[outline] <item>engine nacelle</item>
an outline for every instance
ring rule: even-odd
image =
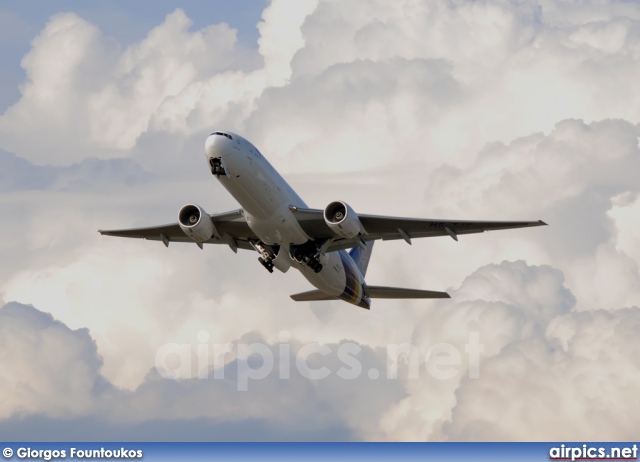
[[[200,206],[193,204],[187,204],[180,209],[178,216],[179,224],[184,233],[198,243],[204,242],[210,239],[215,233],[215,228],[212,221],[207,213]]]
[[[341,201],[336,201],[329,204],[324,210],[324,218],[326,223],[333,232],[344,238],[350,239],[355,237],[365,231],[357,215],[349,205]]]

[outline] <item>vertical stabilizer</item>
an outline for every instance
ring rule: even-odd
[[[353,248],[349,253],[350,257],[353,259],[357,266],[363,277],[366,275],[367,268],[369,263],[374,243],[374,241],[369,241],[365,243],[365,249],[358,247]]]

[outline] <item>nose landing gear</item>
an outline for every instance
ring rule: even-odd
[[[218,176],[222,175],[226,175],[226,172],[223,165],[222,166],[221,158],[211,158],[209,161],[210,167],[212,174]]]

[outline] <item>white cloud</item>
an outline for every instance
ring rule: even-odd
[[[522,262],[504,263],[482,267],[468,277],[460,288],[452,293],[455,305],[446,309],[434,307],[423,316],[422,324],[416,328],[418,344],[427,346],[446,341],[463,351],[470,332],[478,332],[483,346],[478,378],[470,377],[465,361],[459,373],[453,380],[439,381],[429,378],[407,381],[409,396],[400,402],[380,420],[386,438],[406,440],[545,440],[628,440],[638,423],[638,415],[626,411],[631,395],[640,383],[640,370],[631,364],[638,349],[637,331],[640,320],[640,309],[636,307],[610,311],[600,310],[576,312],[574,296],[564,286],[562,273],[554,268],[529,266]]]
[[[639,127],[622,120],[605,120],[588,124],[578,120],[565,120],[558,123],[549,135],[538,134],[516,139],[507,145],[496,143],[487,146],[468,168],[441,167],[429,177],[426,195],[438,215],[461,216],[473,210],[474,218],[494,216],[499,209],[502,217],[514,219],[542,218],[550,224],[549,228],[500,238],[505,258],[544,258],[565,271],[569,286],[578,299],[579,309],[613,308],[640,304],[640,273],[637,262],[638,254],[632,244],[618,247],[618,233],[625,237],[623,242],[633,243],[632,233],[633,208],[627,205],[625,221],[613,222],[610,215],[624,213],[620,207],[613,205],[623,197],[632,197],[639,192],[634,172],[640,168],[640,151],[638,147]]]
[[[573,117],[591,121],[614,116],[638,122],[638,93],[632,82],[639,69],[635,51],[640,36],[631,5],[627,11],[617,5],[619,13],[590,22],[555,25],[557,5],[507,1],[411,3],[372,6],[335,2],[274,2],[264,11],[257,61],[236,45],[235,32],[223,23],[193,32],[184,13],[178,9],[141,41],[123,49],[89,23],[73,14],[55,16],[34,43],[23,63],[29,78],[20,101],[6,112],[0,121],[4,147],[39,163],[66,163],[91,153],[100,157],[124,156],[143,133],[169,132],[184,135],[202,134],[213,125],[225,125],[248,133],[263,149],[292,162],[295,169],[301,169],[300,152],[315,160],[319,152],[356,151],[351,168],[389,164],[392,153],[409,153],[429,161],[467,161],[489,140],[507,140],[533,131],[550,130],[558,120]],[[601,5],[582,4],[577,10],[601,11]],[[346,127],[358,126],[359,137],[348,136]],[[282,87],[276,98],[266,89]],[[370,154],[371,163],[359,151]]]
[[[355,380],[340,379],[335,373],[346,362],[335,354],[342,343],[328,343],[329,356],[311,356],[310,368],[328,367],[332,373],[327,380],[304,379],[296,370],[294,358],[304,344],[295,337],[288,344],[291,352],[290,379],[278,378],[280,341],[269,342],[256,332],[238,333],[231,356],[226,356],[225,379],[215,378],[212,368],[207,379],[164,380],[153,370],[132,392],[117,389],[103,377],[99,352],[86,329],[75,331],[34,308],[13,303],[1,308],[0,354],[3,358],[2,393],[11,396],[2,410],[4,422],[19,422],[38,414],[45,429],[64,416],[66,424],[99,413],[103,418],[90,424],[98,428],[107,421],[130,429],[127,439],[132,439],[159,420],[181,422],[179,427],[194,422],[212,428],[224,422],[245,423],[247,430],[257,421],[284,428],[306,420],[310,413],[314,415],[313,427],[322,432],[340,426],[352,438],[403,440],[540,440],[595,439],[598,434],[613,440],[627,440],[638,423],[636,415],[625,411],[640,380],[640,371],[631,366],[636,353],[640,311],[637,307],[610,311],[576,312],[574,296],[564,286],[562,272],[547,266],[529,266],[522,262],[506,262],[477,269],[454,293],[453,302],[446,307],[436,302],[417,316],[412,341],[420,351],[419,377],[413,377],[401,358],[400,379],[385,379],[387,350],[359,345],[358,361],[364,370]],[[247,392],[238,391],[237,343],[263,343],[275,358],[274,370],[263,380],[250,380]],[[444,341],[463,354],[452,379],[438,379],[426,372],[424,358],[427,349]],[[472,357],[463,353],[474,331],[482,344],[478,378],[468,375]],[[185,342],[199,373],[203,366],[198,345],[213,345],[193,338]],[[367,372],[372,366],[382,372],[380,380],[367,379]],[[76,391],[72,402],[62,397],[70,387]],[[209,355],[210,364],[221,367],[220,358]],[[262,362],[249,360],[253,369]],[[216,316],[228,316],[228,312],[219,311]],[[214,330],[212,339],[220,339]]]
[[[456,103],[460,93],[458,85],[450,74],[450,68],[445,62],[429,60],[407,60],[400,58],[378,62],[362,60],[332,66],[315,76],[303,76],[284,87],[265,91],[257,103],[257,109],[247,121],[247,128],[264,147],[264,152],[273,152],[289,171],[345,172],[387,166],[394,157],[399,162],[424,156],[422,150],[417,148],[421,139],[419,123],[434,123],[447,107]],[[279,120],[292,120],[288,124],[275,123]],[[304,118],[294,116],[304,113]]]
[[[225,24],[214,25],[195,32],[189,32],[190,21],[180,9],[166,17],[165,22],[151,31],[145,39],[121,51],[117,42],[101,33],[96,27],[72,12],[53,16],[46,27],[33,41],[32,49],[22,62],[29,80],[23,87],[20,101],[7,110],[0,121],[4,147],[40,164],[49,163],[62,164],[87,157],[87,152],[104,157],[122,156],[122,151],[133,147],[138,137],[147,130],[152,116],[165,99],[175,97],[200,74],[217,72],[234,64],[235,32]]]
[[[629,30],[621,47],[610,51],[607,37],[593,37],[596,48],[579,46],[574,37],[590,35],[588,23],[583,30],[574,25],[556,27],[547,23],[546,10],[534,2],[489,1],[475,2],[443,2],[366,5],[326,1],[321,3],[302,25],[306,45],[293,57],[292,66],[294,71],[291,85],[274,92],[265,92],[251,118],[250,132],[259,132],[257,139],[265,151],[283,155],[299,169],[298,157],[304,154],[317,161],[321,153],[348,152],[354,157],[346,168],[360,169],[405,155],[429,163],[447,162],[465,164],[490,140],[504,141],[533,132],[551,130],[557,121],[568,118],[581,118],[589,121],[616,117],[638,122],[638,92],[631,82],[638,71],[636,22],[617,18],[605,18],[598,27]],[[433,65],[432,60],[445,60],[443,76],[452,81],[446,86],[432,85],[431,73],[418,74],[415,70]],[[358,127],[358,139],[347,139],[341,132],[353,133],[352,127]],[[290,118],[296,122],[288,131],[281,122]],[[387,67],[397,79],[386,83]],[[347,76],[345,84],[336,79],[337,75]],[[278,111],[278,118],[270,117],[274,109]],[[359,152],[369,153],[370,160]]]
[[[554,26],[561,26],[581,25],[598,22],[627,17],[636,20],[640,19],[640,6],[636,2],[627,0],[619,1],[583,0],[579,2],[570,2],[563,0],[541,0],[539,3],[544,11],[545,21]]]
[[[324,345],[331,352],[323,356],[316,354],[308,357],[307,364],[313,370],[326,369],[330,374],[324,379],[309,379],[299,373],[294,359],[302,346],[296,340],[286,343],[291,359],[279,359],[280,345],[270,344],[254,333],[247,333],[236,341],[235,352],[239,344],[261,343],[275,361],[273,370],[260,380],[249,379],[247,391],[238,391],[245,368],[258,369],[261,362],[251,359],[230,359],[224,369],[224,378],[216,378],[212,369],[208,378],[176,380],[161,378],[155,370],[150,371],[141,385],[131,392],[120,390],[104,379],[100,372],[102,361],[87,329],[72,330],[62,323],[30,306],[12,303],[0,308],[0,356],[4,362],[0,379],[0,392],[8,398],[0,408],[0,425],[19,424],[35,415],[40,417],[34,432],[22,437],[28,440],[55,431],[57,426],[67,427],[98,414],[103,418],[87,423],[96,428],[110,424],[128,429],[125,436],[118,439],[136,440],[158,421],[180,422],[179,427],[199,425],[206,439],[220,439],[212,431],[224,424],[238,427],[226,438],[239,439],[280,439],[279,434],[246,434],[253,424],[260,423],[281,429],[292,438],[316,439],[313,433],[331,435],[338,440],[355,438],[375,429],[378,417],[396,400],[404,396],[403,384],[398,381],[375,381],[362,374],[350,380],[342,380],[337,374],[341,367],[347,366],[337,353],[342,345],[335,344]],[[354,343],[350,355],[364,365],[382,369],[386,359],[367,346],[360,346]],[[165,440],[176,434],[176,428],[169,427],[145,437],[155,440]],[[280,363],[288,365],[289,379],[279,379]],[[308,415],[314,415],[314,420],[309,422]],[[318,399],[305,399],[312,394]],[[360,391],[352,394],[352,386]]]
[[[640,347],[637,334],[640,323],[640,309],[636,307],[613,312],[603,311],[576,313],[560,316],[549,323],[546,335],[516,342],[503,350],[501,354],[483,364],[482,381],[465,381],[456,393],[457,403],[452,413],[452,422],[444,428],[448,438],[455,440],[564,440],[629,440],[640,422],[637,413],[628,412],[628,403],[633,401],[640,379],[634,358]]]
[[[265,58],[265,69],[267,76],[267,81],[274,85],[283,85],[291,78],[291,60],[296,53],[305,46],[305,39],[300,29],[301,25],[306,21],[308,15],[314,12],[317,5],[317,0],[306,0],[293,2],[284,0],[274,0],[263,12],[263,20],[257,26],[260,32],[259,46],[260,54]]]
[[[640,219],[640,195],[635,191],[627,191],[613,198],[613,207],[606,213],[615,221],[616,235],[616,250],[623,251],[637,262],[640,261],[640,228],[636,226]]]
[[[54,15],[32,44],[32,50],[22,61],[28,80],[21,90],[22,98],[0,118],[0,132],[3,136],[2,146],[39,164],[65,164],[88,156],[113,157],[126,155],[142,134],[148,131],[167,131],[188,134],[209,128],[213,122],[238,125],[251,109],[252,101],[268,86],[285,84],[290,75],[289,62],[293,53],[304,44],[299,30],[300,24],[316,4],[312,2],[275,2],[264,11],[265,21],[261,23],[260,55],[264,60],[264,67],[254,71],[243,70],[254,65],[255,59],[236,44],[236,32],[223,22],[197,31],[190,31],[191,22],[180,9],[167,16],[165,22],[155,28],[141,41],[121,50],[117,42],[74,13]]]
[[[6,418],[13,414],[20,413],[28,414],[43,413],[58,417],[74,414],[92,405],[99,387],[99,370],[102,364],[94,342],[86,329],[72,331],[63,324],[53,319],[51,315],[39,311],[16,303],[11,303],[0,308],[0,354],[3,366],[0,375],[0,389],[4,398],[0,406],[0,418]],[[109,391],[107,387],[102,391]]]

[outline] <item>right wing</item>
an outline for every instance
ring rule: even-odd
[[[222,237],[220,239],[213,237],[203,243],[210,244],[228,244],[232,249],[237,248],[253,250],[249,240],[258,240],[247,224],[241,209],[218,214],[209,215],[216,229]],[[193,244],[194,240],[185,234],[177,223],[163,225],[149,227],[113,230],[99,230],[101,235],[134,238],[161,241],[167,245],[171,242],[189,242]]]
[[[425,219],[358,214],[358,218],[366,232],[360,236],[352,239],[347,239],[337,236],[328,226],[324,220],[323,210],[301,208],[292,206],[291,209],[304,232],[314,239],[327,239],[331,241],[326,250],[328,252],[356,247],[359,241],[388,240],[402,239],[410,243],[413,238],[449,236],[456,240],[458,235],[478,233],[489,231],[540,226],[547,225],[542,221],[488,221]]]

